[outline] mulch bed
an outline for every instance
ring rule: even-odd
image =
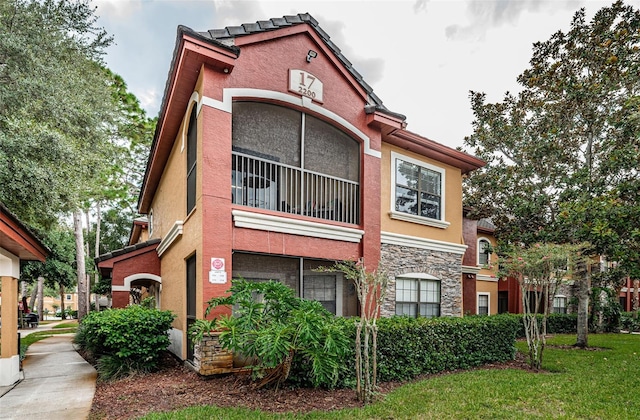
[[[163,357],[161,370],[155,373],[138,374],[111,382],[98,381],[90,416],[91,420],[132,419],[140,417],[152,412],[164,412],[192,406],[205,405],[215,405],[221,407],[242,407],[275,413],[291,412],[304,413],[316,410],[325,411],[363,406],[356,398],[354,390],[348,389],[329,390],[301,388],[257,389],[247,376],[236,376],[232,375],[209,378],[203,378],[168,353]],[[526,356],[518,352],[514,361],[485,365],[477,369],[518,369],[531,370],[526,360]],[[389,382],[380,384],[380,394],[383,396],[407,382]],[[421,380],[435,376],[450,374],[456,372],[445,372],[434,375],[426,375],[414,380]]]

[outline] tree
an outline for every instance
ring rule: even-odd
[[[72,287],[76,284],[75,275],[75,249],[73,233],[69,228],[61,228],[50,230],[43,238],[43,242],[51,251],[45,262],[30,261],[24,264],[21,270],[21,278],[32,283],[40,278],[44,278],[44,285],[49,288],[56,289],[63,305],[61,309],[64,315],[64,299],[65,291]],[[41,308],[44,293],[39,295],[39,307]],[[39,314],[43,313],[42,309],[39,309]]]
[[[551,244],[538,244],[529,247],[511,246],[506,251],[502,249],[500,257],[501,275],[516,278],[519,284],[524,311],[523,319],[525,335],[528,345],[530,366],[537,370],[541,368],[544,350],[546,343],[546,324],[550,309],[550,301],[556,293],[560,284],[571,276],[570,267],[578,262],[575,257],[580,253],[579,247],[566,246]]]
[[[373,402],[375,394],[378,390],[377,383],[377,321],[386,293],[388,281],[388,274],[381,270],[367,272],[362,259],[355,261],[337,261],[333,267],[327,268],[321,267],[319,271],[336,271],[343,272],[346,278],[354,282],[360,306],[360,318],[356,325],[355,353],[356,381],[356,392],[358,400],[367,404]]]
[[[495,234],[500,241],[528,245],[538,242],[571,243],[591,242],[588,253],[616,261],[630,273],[637,273],[640,261],[638,254],[640,216],[638,194],[638,162],[640,141],[638,96],[640,91],[640,12],[618,1],[601,9],[587,23],[584,8],[575,13],[568,32],[557,31],[548,41],[534,43],[530,66],[517,79],[523,90],[516,95],[507,93],[502,102],[490,104],[483,93],[471,92],[471,104],[475,116],[473,134],[465,139],[465,144],[488,163],[486,167],[473,173],[465,182],[466,202],[479,215],[490,216],[497,227]],[[587,347],[587,311],[591,272],[585,267],[579,280],[579,318],[577,346]]]
[[[92,179],[104,160],[100,153],[107,134],[104,123],[110,119],[113,109],[104,72],[99,60],[105,48],[111,41],[106,32],[95,25],[97,18],[87,1],[61,0],[28,1],[24,0],[8,0],[0,3],[0,199],[22,220],[30,226],[48,228],[56,225],[60,214],[71,211],[79,204],[83,187]]]
[[[26,223],[34,228],[47,230],[57,225],[59,218],[101,206],[109,208],[112,201],[130,208],[135,201],[141,170],[131,171],[131,156],[138,158],[148,150],[154,123],[146,117],[135,96],[126,91],[126,85],[122,79],[105,68],[101,58],[113,39],[97,23],[95,8],[86,0],[8,0],[0,3],[0,199]],[[84,314],[89,288],[80,282],[80,319]],[[82,268],[84,248],[78,247],[77,266]],[[95,235],[95,248],[99,248],[100,235]],[[86,279],[83,271],[76,277]],[[77,228],[82,230],[82,223],[76,223]]]

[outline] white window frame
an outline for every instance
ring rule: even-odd
[[[449,228],[450,222],[445,221],[446,210],[445,206],[446,198],[446,173],[445,169],[410,157],[396,152],[391,152],[391,174],[390,197],[390,211],[389,216],[393,219],[405,221],[424,225],[444,229]],[[395,211],[396,180],[396,167],[398,159],[417,165],[429,170],[439,173],[441,178],[441,188],[440,219],[436,219]]]
[[[438,317],[442,317],[442,283],[441,279],[432,275],[425,273],[406,273],[408,274],[397,275],[395,280],[413,280],[419,282],[422,280],[437,281],[440,287],[440,293],[438,302],[439,308],[439,313]],[[404,303],[415,303],[417,306],[416,316],[417,318],[421,317],[419,307],[420,303],[436,303],[434,302],[421,302],[418,294],[417,298],[418,300],[414,302],[409,302],[401,301]],[[394,297],[395,305],[397,305],[397,291]],[[419,294],[419,288],[418,291]]]
[[[552,303],[552,307],[553,313],[560,313],[565,314],[567,313],[568,301],[567,296],[563,295],[555,295],[553,298]],[[557,312],[556,309],[555,300],[558,299],[563,299],[564,301],[564,312]]]
[[[327,274],[335,276],[336,284],[335,297],[336,311],[335,316],[343,316],[343,308],[344,278],[343,273],[338,272],[326,273],[320,273],[316,271],[310,270],[304,270],[300,282],[300,297],[304,298],[304,276],[323,275]]]
[[[149,211],[148,216],[148,237],[149,239],[152,237],[154,228],[154,220],[153,213],[153,209],[152,207]]]
[[[258,279],[261,281],[265,281],[274,280],[286,285],[286,274],[277,272],[267,274],[261,271],[257,272],[243,271],[243,278],[254,279]],[[343,273],[337,272],[328,273],[336,277],[336,316],[343,316],[344,277]],[[303,270],[299,280],[298,288],[300,289],[297,293],[294,289],[294,295],[300,298],[304,298],[304,275],[319,275],[319,272],[311,270]]]
[[[480,296],[486,296],[487,298],[487,315],[491,315],[491,302],[490,293],[486,292],[479,292],[477,293],[476,312],[479,316],[480,314],[480,306],[479,304]]]
[[[477,244],[476,248],[477,252],[477,257],[476,264],[481,267],[485,265],[486,264],[481,264],[480,261],[480,255],[484,253],[481,253],[481,248],[480,246],[481,242],[486,241],[491,248],[491,242],[488,238],[484,237],[479,237],[477,240]],[[491,262],[491,253],[489,253],[487,259],[487,264],[488,266]]]

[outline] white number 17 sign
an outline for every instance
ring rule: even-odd
[[[289,91],[297,93],[303,96],[308,97],[315,101],[319,102],[323,102],[323,83],[315,76],[305,71],[297,69],[289,69]]]

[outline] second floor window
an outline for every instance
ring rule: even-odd
[[[489,241],[485,239],[480,239],[478,242],[478,265],[485,266],[489,265],[490,259],[490,251],[491,247]]]
[[[440,169],[427,164],[412,159],[394,156],[393,163],[393,169],[395,172],[395,206],[394,210],[400,212],[431,219],[439,220],[443,220],[443,173]]]
[[[188,127],[187,136],[187,181],[186,179],[187,187],[186,189],[187,193],[187,207],[186,211],[187,215],[194,209],[196,200],[196,176],[197,170],[196,166],[197,158],[197,128],[196,107],[194,104],[191,114]]]
[[[332,125],[314,116],[291,109],[271,104],[251,102],[234,102],[232,117],[232,201],[236,204],[341,222],[358,224],[359,215],[360,144],[348,135]]]

